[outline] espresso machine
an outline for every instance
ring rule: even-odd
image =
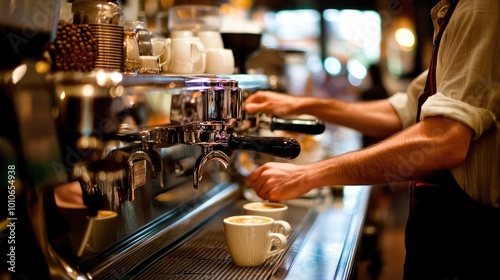
[[[242,100],[244,92],[236,80],[217,77],[167,77],[159,75],[126,75],[115,72],[98,71],[94,73],[54,73],[47,76],[48,89],[53,89],[54,99],[45,106],[52,109],[38,119],[30,119],[30,125],[42,126],[55,155],[40,162],[38,167],[46,167],[55,180],[42,185],[27,182],[25,187],[33,201],[16,196],[17,206],[32,203],[23,219],[30,220],[36,237],[32,240],[40,249],[43,261],[42,270],[50,278],[89,278],[100,276],[105,267],[123,257],[124,251],[143,250],[143,244],[136,241],[172,229],[173,225],[206,207],[201,215],[206,216],[242,194],[230,168],[233,151],[240,150],[252,151],[290,159],[299,156],[300,146],[294,138],[253,136],[248,133],[238,134],[238,123],[242,121]],[[29,168],[31,154],[17,157],[16,169],[26,168],[29,175],[36,170]],[[101,213],[113,213],[113,221],[102,222]],[[27,240],[19,236],[20,249]],[[31,134],[32,138],[40,142],[40,136]],[[104,233],[100,229],[104,226],[109,227]],[[26,269],[23,273],[30,273],[32,269]],[[174,236],[174,241],[184,235]],[[22,129],[18,134],[23,137]]]
[[[257,120],[243,117],[242,103],[244,95],[261,87],[257,81],[240,77],[197,76],[193,77],[150,75],[127,75],[116,72],[97,71],[90,73],[69,72],[49,73],[44,80],[47,90],[47,101],[37,100],[36,106],[47,109],[30,119],[28,133],[21,124],[17,135],[7,137],[19,137],[29,145],[35,145],[22,137],[26,134],[37,143],[41,140],[52,149],[36,147],[16,157],[16,163],[7,165],[26,170],[26,179],[44,166],[53,180],[29,181],[24,186],[29,197],[16,196],[17,210],[24,205],[26,212],[24,216],[6,217],[29,221],[26,232],[34,233],[31,240],[17,234],[17,256],[26,255],[24,244],[30,240],[39,250],[40,271],[34,269],[28,260],[17,260],[28,267],[17,272],[29,278],[31,273],[44,274],[47,278],[80,279],[131,274],[128,270],[115,272],[116,262],[133,267],[145,263],[140,254],[156,254],[175,244],[211,216],[241,197],[241,189],[236,179],[239,174],[230,168],[234,160],[233,152],[245,150],[290,159],[298,157],[301,145],[291,137],[256,137],[248,132],[257,128]],[[148,250],[148,242],[155,242],[159,236],[168,239],[163,247],[153,246]],[[38,166],[31,167],[32,157],[47,153],[52,157],[38,159]],[[110,220],[105,219],[105,213],[113,213]],[[293,123],[286,127],[293,129]],[[14,97],[20,93],[13,92]]]

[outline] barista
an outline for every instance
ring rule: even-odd
[[[498,172],[500,153],[500,55],[500,38],[495,32],[500,23],[500,5],[499,1],[442,0],[432,10],[432,19],[436,28],[435,50],[429,73],[424,72],[411,83],[407,93],[398,93],[384,100],[356,102],[308,97],[299,97],[260,91],[246,100],[245,109],[248,113],[263,112],[270,115],[311,114],[325,121],[357,129],[364,134],[388,139],[367,148],[321,161],[302,165],[269,162],[258,168],[247,177],[247,184],[262,198],[268,200],[288,200],[302,195],[314,188],[331,185],[378,184],[412,180],[410,210],[406,233],[405,279],[487,279],[498,278],[498,264],[500,260],[500,176]],[[424,91],[428,93],[419,101],[418,98]]]

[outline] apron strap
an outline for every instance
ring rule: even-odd
[[[437,90],[435,77],[436,73],[437,56],[441,39],[449,21],[458,2],[458,0],[454,0],[448,10],[444,18],[439,21],[439,27],[437,35],[434,39],[433,50],[428,73],[424,90],[418,97],[418,106],[416,118],[416,122],[420,121],[421,108],[425,101],[431,96],[435,94]],[[410,199],[410,207],[414,204],[415,188],[421,186],[433,186],[440,185],[435,183],[440,176],[440,172],[437,172],[437,174],[432,174],[426,177],[411,181],[410,186],[410,191],[409,195]]]
[[[440,42],[443,34],[457,4],[459,0],[454,0],[448,10],[444,18],[440,20],[438,32],[434,40],[433,49],[430,65],[425,86],[424,91],[418,98],[418,106],[416,120],[418,123],[420,120],[421,108],[423,104],[430,96],[435,94],[437,90],[436,83],[436,70],[437,58]]]

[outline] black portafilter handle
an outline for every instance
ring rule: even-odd
[[[289,137],[267,137],[245,136],[236,135],[234,133],[230,135],[228,142],[228,146],[230,150],[238,150],[253,151],[287,159],[293,159],[297,157],[301,152],[301,148],[299,142],[293,138]]]
[[[317,119],[291,119],[275,117],[273,116],[270,121],[269,127],[271,131],[279,130],[295,132],[313,135],[317,135],[322,134],[325,130],[325,126],[323,122]]]

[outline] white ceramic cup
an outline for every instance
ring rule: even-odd
[[[171,38],[170,44],[171,56],[171,61],[168,70],[169,73],[180,74],[195,74],[204,73],[205,69],[205,62],[204,47],[199,38],[195,37],[187,37],[185,38]]]
[[[99,252],[103,250],[112,244],[116,241],[116,234],[117,214],[116,212],[107,210],[99,210],[97,215],[94,221],[94,225],[87,245],[89,250],[93,252]]]
[[[153,55],[158,57],[159,59],[159,65],[161,68],[163,72],[168,72],[168,67],[170,63],[171,59],[171,46],[170,48],[171,39],[169,38],[162,38],[156,37],[151,39],[152,45],[152,53]]]
[[[199,37],[201,41],[204,45],[205,49],[209,49],[213,48],[218,49],[223,49],[224,47],[223,40],[221,35],[219,31],[209,30],[202,30],[197,33],[197,37]]]
[[[224,233],[228,249],[234,264],[241,266],[257,266],[262,264],[267,259],[284,251],[287,245],[287,240],[285,235],[272,231],[278,225],[285,228],[290,228],[290,225],[284,221],[276,221],[272,218],[261,216],[241,215],[237,216],[228,217],[224,219]]]
[[[203,50],[201,56],[201,60],[194,64],[194,73],[198,74],[205,73],[206,69],[206,49],[201,40],[199,37],[193,37],[190,39],[196,42],[197,42],[203,46]]]
[[[216,49],[212,48],[206,50],[206,65],[205,72],[209,74],[225,74],[229,75],[234,73],[235,65],[234,57],[233,53],[231,49]]]
[[[276,220],[285,220],[288,207],[286,204],[274,202],[251,202],[243,205],[243,213],[246,215],[257,215],[264,216],[272,218]]]

